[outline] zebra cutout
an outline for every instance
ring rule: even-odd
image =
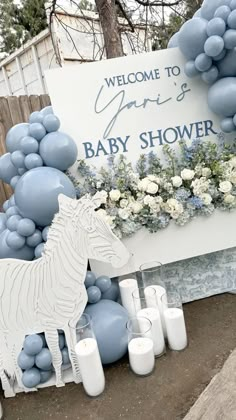
[[[6,259],[0,260],[0,271],[1,275],[0,288],[0,376],[6,397],[14,396],[14,380],[16,379],[19,387],[26,392],[31,391],[23,385],[21,378],[22,372],[17,363],[17,358],[22,348],[25,335],[44,332],[48,347],[52,354],[53,366],[55,370],[56,382],[57,387],[63,386],[62,371],[62,357],[59,347],[57,330],[63,330],[65,334],[73,373],[73,378],[76,383],[81,381],[80,373],[77,358],[74,351],[76,338],[70,325],[75,327],[87,303],[87,295],[84,283],[88,259],[93,259],[109,263],[116,267],[124,266],[130,257],[127,250],[122,243],[112,232],[108,224],[95,212],[96,200],[85,198],[78,200],[71,199],[61,194],[59,198],[59,212],[55,217],[51,226],[43,255],[39,260],[29,261]]]

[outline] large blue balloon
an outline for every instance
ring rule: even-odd
[[[11,160],[11,155],[10,153],[6,153],[0,157],[0,179],[4,181],[5,183],[10,184],[11,179],[15,176],[18,175],[18,172],[16,168],[13,164]]]
[[[0,258],[13,258],[18,259],[31,261],[34,257],[34,250],[26,245],[22,248],[17,250],[14,250],[7,245],[6,240],[7,237],[10,231],[7,229],[1,233],[0,236]]]
[[[204,0],[204,1],[201,7],[201,14],[202,18],[209,20],[213,18],[216,10],[217,10],[218,7],[223,6],[229,6],[231,1],[232,0]]]
[[[27,123],[21,123],[12,127],[8,132],[6,138],[6,147],[8,152],[13,152],[20,149],[20,142],[22,138],[29,135],[29,124]]]
[[[128,314],[124,307],[117,303],[110,300],[101,300],[95,304],[87,305],[85,312],[92,317],[93,327],[97,340],[102,362],[104,364],[112,363],[123,357],[127,353],[128,340],[126,326],[128,319]]]
[[[179,32],[176,32],[170,39],[168,43],[167,48],[173,48],[178,47],[179,44],[178,43]]]
[[[46,165],[64,171],[74,164],[75,160],[76,162],[78,152],[77,147],[74,141],[71,137],[64,133],[60,132],[53,132],[46,135],[41,142],[39,150],[41,156],[43,160]]]
[[[179,32],[178,41],[179,47],[184,56],[188,59],[194,59],[200,54],[204,52],[204,45],[208,37],[207,32],[207,21],[201,18],[193,18],[185,23],[181,28]]]
[[[217,81],[214,85],[211,86],[208,92],[208,104],[211,110],[217,114],[227,117],[233,117],[236,113],[236,77],[228,77]]]
[[[219,73],[220,77],[232,77],[236,76],[236,50],[234,49],[227,51],[226,55],[225,56],[222,60],[217,63],[217,66],[219,70]]]
[[[6,228],[6,226],[7,218],[5,214],[6,213],[0,213],[0,235]]]
[[[76,196],[75,188],[69,178],[64,173],[54,168],[42,167],[33,169],[24,174],[17,184],[15,191],[15,201],[22,215],[26,218],[32,219],[38,226],[45,226],[50,225],[55,214],[59,211],[58,199],[58,195],[62,193],[71,198],[75,198]]]

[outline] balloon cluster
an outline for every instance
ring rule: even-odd
[[[48,349],[44,334],[33,334],[26,337],[24,341],[23,348],[18,357],[18,366],[23,370],[22,380],[23,384],[28,388],[32,388],[37,386],[48,381],[51,377],[53,373],[52,358],[50,350]],[[58,341],[62,356],[62,365],[65,366],[70,364],[70,360],[64,334],[59,332],[58,337]]]
[[[185,72],[188,77],[193,77],[200,75],[203,81],[210,85],[208,96],[208,105],[211,110],[222,117],[221,126],[222,131],[229,133],[236,130],[236,0],[204,0],[201,8],[197,11],[192,19],[188,21],[181,27],[180,31],[173,36],[169,42],[168,47],[179,47],[179,48],[187,60],[185,67]]]
[[[85,282],[85,286],[87,290],[88,299],[88,303],[93,304],[97,303],[102,299],[112,300],[113,301],[117,301],[119,294],[119,287],[117,281],[111,279],[107,276],[103,275],[96,278],[95,274],[91,271],[87,271]]]
[[[48,230],[55,214],[58,210],[58,195],[62,193],[74,199],[77,194],[71,180],[62,172],[69,168],[77,159],[77,147],[71,137],[64,133],[58,131],[60,124],[59,119],[53,114],[52,107],[46,107],[41,111],[33,112],[29,118],[29,123],[18,124],[10,129],[6,137],[7,153],[0,158],[0,179],[11,185],[15,194],[3,204],[4,213],[0,213],[0,258],[15,258],[29,260],[40,257],[47,239]]]

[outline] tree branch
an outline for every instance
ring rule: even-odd
[[[131,29],[131,32],[134,32],[135,31],[134,26],[132,22],[126,12],[123,6],[120,1],[121,0],[115,0],[115,3],[119,8],[124,17],[127,21]]]
[[[181,0],[177,0],[173,2],[157,1],[153,0],[153,1],[146,0],[148,1],[139,0],[135,0],[137,3],[143,6],[153,6],[168,7],[175,6],[181,3],[183,1]]]

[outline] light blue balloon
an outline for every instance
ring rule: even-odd
[[[13,164],[11,160],[11,155],[10,153],[6,153],[0,157],[0,179],[4,182],[8,184],[10,184],[11,179],[15,176],[18,175],[18,171],[17,170]]]
[[[87,288],[88,301],[90,304],[94,304],[98,302],[101,298],[101,292],[99,288],[95,286],[89,286],[91,287]]]
[[[44,243],[40,243],[35,249],[34,254],[35,252],[35,256],[36,260],[37,258],[41,258],[42,256],[42,254],[44,250]]]
[[[48,235],[49,230],[50,226],[46,226],[43,230],[42,233],[42,237],[45,242],[47,241]]]
[[[213,35],[206,40],[204,47],[205,52],[209,57],[213,57],[217,56],[223,51],[224,47],[224,43],[223,39],[219,36],[215,35]]]
[[[126,354],[128,345],[128,339],[126,325],[128,321],[128,314],[124,307],[123,307],[116,302],[109,300],[101,300],[97,303],[92,305],[87,305],[85,312],[91,316],[93,324],[93,329],[95,333],[103,365],[115,362],[121,358]]]
[[[44,370],[51,370],[52,368],[52,356],[50,350],[46,348],[42,348],[42,350],[36,355],[35,359],[35,363],[38,368]]]
[[[27,172],[27,169],[25,168],[19,168],[18,170],[18,174],[21,176]]]
[[[216,82],[218,78],[219,74],[219,72],[216,66],[212,66],[207,72],[203,72],[201,77],[204,82],[208,84],[212,84]]]
[[[51,369],[51,372],[49,369],[48,371],[40,370],[40,382],[41,384],[46,382],[51,378],[53,373]]]
[[[45,335],[44,333],[41,333],[39,334],[43,341],[43,347],[47,347],[46,348],[48,347],[47,344],[46,340]]]
[[[9,202],[9,207],[15,206],[15,199],[14,194],[10,197]]]
[[[13,164],[17,169],[22,168],[24,168],[25,154],[18,150],[11,154],[11,160]]]
[[[60,122],[59,118],[54,115],[55,114],[47,114],[43,119],[43,124],[47,132],[54,132],[58,130],[60,126]]]
[[[201,17],[201,8],[200,8],[194,13],[193,17],[198,18],[196,17]]]
[[[236,128],[236,113],[233,118],[233,122]]]
[[[76,196],[75,188],[69,178],[64,173],[54,168],[42,167],[40,168],[36,168],[29,171],[21,178],[17,184],[15,191],[15,200],[22,216],[33,220],[37,225],[43,227],[51,224],[53,217],[59,211],[58,196],[61,193],[71,198],[75,198]]]
[[[29,153],[25,158],[25,165],[28,170],[30,170],[38,167],[42,167],[43,165],[43,161],[40,155],[35,153]]]
[[[37,140],[32,137],[28,136],[24,137],[23,137],[20,142],[20,150],[26,155],[30,154],[31,153],[37,153],[39,149],[39,144]]]
[[[42,241],[42,234],[40,230],[36,229],[34,233],[28,237],[27,236],[26,243],[29,247],[30,247],[34,248],[38,246]]]
[[[9,232],[6,238],[6,242],[9,247],[14,250],[22,249],[25,244],[25,238],[20,235],[15,231],[11,231],[13,232]]]
[[[236,46],[236,30],[232,29],[228,29],[225,33],[223,37],[225,48],[229,50],[235,48]]]
[[[32,235],[35,231],[36,227],[34,222],[30,219],[24,218],[23,220],[21,217],[21,219],[17,226],[17,233],[25,237],[28,237]],[[12,217],[14,217],[13,215]]]
[[[189,60],[194,59],[200,54],[204,52],[204,45],[208,37],[207,34],[207,21],[201,18],[193,18],[185,23],[180,29],[178,39],[179,47],[184,56]]]
[[[32,113],[31,114],[29,118],[29,122],[30,124],[35,123],[42,123],[43,119],[43,117],[40,111],[36,111]]]
[[[233,10],[228,17],[227,21],[229,28],[234,29],[236,29],[236,10]]]
[[[31,355],[34,356],[40,353],[43,347],[43,341],[39,334],[31,334],[26,337],[23,344],[23,348],[25,352],[26,353],[31,356]]]
[[[20,221],[22,220],[20,219],[22,219],[20,215],[14,215],[12,216],[7,219],[6,226],[9,230],[13,232],[16,231]]]
[[[22,350],[19,355],[17,361],[18,364],[21,369],[24,370],[29,369],[33,367],[35,362],[35,357],[33,356],[28,355],[24,350]]]
[[[69,355],[68,349],[65,347],[61,350],[62,358],[62,364],[64,365],[71,364],[70,360]]]
[[[76,145],[74,141],[71,137],[64,133],[60,132],[53,132],[46,135],[42,141],[41,140],[39,151],[42,158],[45,164],[45,165],[64,171],[74,164],[77,158],[78,151]]]
[[[226,30],[226,25],[225,21],[221,18],[219,17],[215,17],[208,22],[207,28],[207,32],[208,36],[217,35],[222,37]]]
[[[228,117],[228,118],[223,119],[220,124],[221,130],[226,133],[230,133],[234,131],[235,131],[236,128],[233,121],[233,118]]]
[[[59,347],[61,351],[65,346],[65,338],[64,334],[59,334],[58,339],[59,337]]]
[[[30,124],[29,131],[29,135],[36,139],[36,140],[41,141],[44,136],[46,135],[46,131],[43,125],[39,123],[32,123],[34,124]]]
[[[6,214],[7,218],[8,218],[14,215],[18,215],[20,214],[19,210],[16,206],[12,206],[8,208],[6,212]]]
[[[40,370],[34,367],[25,371],[24,372],[22,376],[22,382],[26,388],[33,388],[39,385],[41,377],[40,376]]]
[[[48,106],[44,108],[40,111],[40,113],[43,117],[43,119],[46,115],[53,114],[54,114],[52,106]]]
[[[228,17],[231,12],[231,10],[229,6],[223,5],[216,9],[214,16],[216,17],[220,17],[221,18],[226,22],[227,22]]]
[[[7,218],[5,214],[6,213],[0,213],[0,235],[6,228],[6,226]]]
[[[97,278],[95,282],[95,286],[99,288],[102,293],[105,293],[111,286],[111,280],[108,276],[102,275]]]
[[[170,39],[168,43],[167,48],[174,48],[178,47],[178,42],[179,32],[176,32]]]
[[[10,184],[13,190],[15,189],[16,185],[20,178],[20,177],[21,176],[17,175],[15,176],[11,179]]]
[[[110,300],[117,301],[119,296],[119,288],[118,281],[116,280],[112,280],[111,283],[111,287],[104,293],[102,293],[102,299],[106,299]]]
[[[231,77],[227,77],[219,80],[213,85],[209,88],[208,95],[208,104],[210,109],[218,115],[221,115],[227,117],[233,117],[236,112],[236,78]]]
[[[236,0],[232,0],[230,4],[230,6],[231,10],[232,10],[236,9]]]
[[[204,53],[199,54],[195,60],[195,63],[196,69],[202,72],[209,70],[212,65],[212,60],[209,56]]]
[[[232,0],[204,0],[202,5],[201,8],[201,14],[202,18],[209,20],[213,18],[216,11],[219,7],[224,6],[229,6],[231,1]]]
[[[91,271],[87,271],[84,284],[86,288],[88,288],[95,285],[96,278],[95,274]]]
[[[9,200],[6,200],[3,204],[3,209],[5,213],[9,207]]]
[[[223,50],[219,55],[214,57],[214,61],[218,61],[217,62],[222,60],[226,55],[227,51],[228,50],[224,49]]]
[[[228,50],[225,56],[221,61],[217,63],[217,66],[219,70],[219,74],[221,78],[226,77],[232,77],[236,76],[236,50],[234,49],[230,50]]]
[[[20,149],[19,148],[20,142],[22,138],[29,135],[29,124],[27,123],[21,123],[12,127],[8,132],[6,138],[6,147],[7,151],[12,153],[13,152]]]
[[[14,250],[8,246],[6,242],[6,238],[9,234],[9,230],[7,229],[1,233],[0,236],[0,258],[13,258],[18,259],[31,261],[34,257],[34,253],[33,249],[25,245],[22,249]]]

